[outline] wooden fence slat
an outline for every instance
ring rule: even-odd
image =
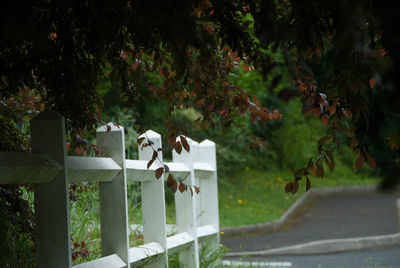
[[[108,131],[105,125],[97,130],[97,143],[102,149],[104,155],[113,159],[122,169],[119,175],[109,182],[101,182],[99,187],[100,207],[101,239],[102,251],[103,256],[111,255],[115,253],[126,263],[128,268],[130,267],[129,246],[129,241],[127,191],[125,163],[125,154],[124,131],[123,127],[115,126],[112,122],[107,125],[112,128]]]
[[[162,257],[158,258],[157,261],[147,265],[147,267],[158,267],[163,268],[168,266],[168,259],[166,236],[166,222],[165,201],[165,197],[163,175],[157,181],[154,171],[146,171],[154,177],[151,181],[142,181],[141,184],[142,211],[143,219],[143,228],[144,242],[145,244],[153,242],[157,242],[165,249]],[[139,148],[139,160],[151,160],[154,152],[153,147],[156,151],[158,148],[162,148],[161,140],[161,136],[155,132],[150,130],[143,134],[139,138],[144,137],[145,139],[142,143],[152,143],[152,145],[144,148]],[[163,156],[162,151],[158,151],[158,159],[155,160],[153,165],[157,167],[162,167]]]
[[[189,233],[193,237],[194,241],[189,248],[179,253],[179,262],[182,267],[194,267],[199,268],[199,257],[198,253],[199,251],[197,238],[196,205],[196,198],[199,198],[196,194],[192,196],[189,189],[185,192],[181,193],[178,191],[175,195],[176,219],[177,229],[178,233],[185,232]],[[187,137],[190,148],[190,153],[183,149],[180,155],[174,149],[173,154],[173,161],[183,163],[192,170],[190,174],[186,179],[182,178],[183,182],[190,186],[195,185],[193,162],[197,147],[193,144],[196,143]]]
[[[25,153],[17,152],[0,152],[0,184],[13,184],[36,183],[48,183],[61,173],[63,168],[53,158],[46,154]]]
[[[47,183],[36,184],[34,188],[34,199],[35,209],[37,245],[37,267],[42,268],[52,268],[57,267],[64,268],[68,268],[72,266],[71,255],[69,221],[69,199],[67,169],[65,168],[66,162],[65,129],[64,118],[56,112],[43,112],[31,120],[31,140],[32,152],[36,153],[47,154],[53,158],[63,169],[51,182]]]

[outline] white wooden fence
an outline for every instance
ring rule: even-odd
[[[0,184],[10,184],[35,183],[34,198],[35,213],[37,228],[37,267],[54,268],[72,267],[70,237],[69,204],[68,183],[91,182],[99,182],[102,258],[74,266],[76,268],[98,267],[111,268],[134,267],[145,265],[149,267],[168,267],[168,254],[179,253],[179,262],[182,267],[199,267],[199,245],[205,243],[214,249],[219,246],[218,198],[215,143],[208,140],[198,143],[189,139],[190,153],[183,150],[181,154],[173,153],[173,162],[167,164],[171,173],[182,178],[186,177],[185,184],[200,186],[200,194],[191,196],[190,191],[175,193],[177,234],[170,237],[166,237],[165,199],[163,178],[156,180],[154,170],[162,165],[156,161],[147,170],[147,164],[153,153],[150,147],[139,149],[139,160],[129,160],[125,158],[124,129],[110,124],[112,131],[107,131],[106,127],[100,127],[97,131],[97,143],[102,149],[105,157],[81,157],[67,156],[65,141],[65,125],[63,116],[53,112],[43,112],[31,121],[31,135],[32,153],[0,152]],[[144,245],[130,248],[129,243],[127,188],[127,180],[141,182]],[[150,130],[143,137],[152,141],[155,148],[161,147],[161,136]],[[162,151],[158,156],[162,161]]]

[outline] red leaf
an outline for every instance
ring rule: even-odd
[[[111,130],[111,125],[110,127],[107,123],[106,126],[107,132],[110,132]]]
[[[193,186],[195,190],[196,194],[199,194],[200,190],[197,186]]]
[[[357,158],[356,163],[356,168],[359,169],[363,166],[365,160],[363,155],[361,153],[360,156]]]
[[[153,158],[152,160],[150,160],[147,164],[147,169],[149,169],[149,167],[153,164],[154,160]]]
[[[179,190],[182,194],[186,189],[185,184],[181,182],[179,185]]]
[[[375,87],[376,83],[376,79],[372,78],[371,78],[369,82],[370,87],[373,88]]]
[[[176,181],[170,173],[167,180],[167,186],[175,193],[177,190],[177,183]]]
[[[182,150],[182,146],[180,142],[178,142],[180,141],[176,142],[175,147],[175,151],[179,154],[181,154]]]
[[[162,151],[163,149],[162,148],[158,148],[157,151]]]
[[[285,192],[287,193],[291,192],[292,184],[292,182],[290,182],[286,184],[285,188]]]
[[[368,162],[372,168],[376,168],[376,160],[375,162],[374,158],[372,158],[369,154],[367,157]]]
[[[157,158],[158,154],[156,151],[153,151],[152,160],[155,160]]]
[[[327,126],[328,125],[329,117],[326,113],[322,115],[324,116],[321,117],[321,121],[324,126]]]
[[[292,182],[291,191],[292,194],[294,195],[298,190],[299,186],[298,182]]]
[[[320,108],[319,107],[315,107],[313,110],[313,115],[317,118],[320,116],[321,112]]]
[[[156,178],[159,179],[162,175],[164,173],[164,169],[165,168],[161,167],[155,170],[155,172]]]
[[[183,148],[188,152],[190,152],[190,147],[185,137],[184,136],[180,136],[180,138]]]
[[[306,177],[306,191],[308,191],[311,187],[311,182],[309,178],[308,177],[307,175]]]

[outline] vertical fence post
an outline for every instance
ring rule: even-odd
[[[37,248],[37,267],[42,268],[54,268],[52,267],[68,268],[72,266],[71,255],[69,221],[69,210],[68,177],[66,166],[65,127],[64,118],[57,113],[48,111],[40,114],[31,120],[31,138],[32,152],[37,153],[41,153],[49,155],[64,168],[55,179],[48,183],[36,184],[34,188],[34,199],[36,224]]]
[[[168,267],[168,260],[166,236],[166,218],[165,203],[164,180],[164,175],[158,179],[154,176],[153,181],[141,181],[141,197],[142,203],[143,225],[144,243],[155,242],[159,243],[165,250],[164,254],[151,264],[146,265],[146,267]],[[153,131],[150,130],[143,134],[138,138],[146,138],[141,144],[150,143],[153,145],[141,149],[139,144],[139,160],[152,160],[153,152],[152,146],[155,150],[162,148],[161,135]],[[151,165],[162,167],[160,160],[163,161],[163,156],[162,151],[158,151],[158,160],[153,161],[155,162]]]
[[[219,232],[219,222],[218,199],[218,188],[217,175],[216,156],[216,152],[215,143],[209,140],[205,140],[198,145],[198,152],[196,158],[197,161],[201,162],[205,162],[211,165],[215,170],[210,178],[201,179],[200,182],[201,195],[200,196],[200,216],[199,216],[201,224],[204,225],[211,224]]]
[[[217,234],[207,239],[202,246],[206,246],[208,251],[214,251],[218,250],[219,246],[220,237],[219,230],[219,222],[218,199],[217,169],[216,162],[216,152],[215,143],[209,140],[205,140],[199,144],[198,148],[198,152],[196,156],[196,161],[209,163],[215,170],[210,177],[200,179],[200,187],[201,191],[200,195],[199,222],[203,225],[211,225],[217,230]],[[219,265],[218,261],[216,265]]]
[[[129,252],[128,206],[127,205],[127,188],[125,162],[125,154],[124,131],[123,127],[117,126],[112,123],[108,123],[108,126],[112,128],[108,130],[106,126],[100,127],[97,131],[97,143],[103,151],[104,156],[111,157],[115,162],[121,166],[122,170],[120,174],[110,182],[101,182],[99,187],[100,209],[101,235],[102,251],[103,256],[111,255],[116,253],[126,263],[128,268],[130,267]]]
[[[189,233],[194,239],[194,243],[186,250],[179,253],[179,262],[182,267],[199,267],[199,250],[197,237],[196,204],[195,196],[192,197],[189,189],[188,191],[181,193],[178,191],[175,195],[176,219],[177,229],[178,233],[185,232]],[[186,179],[182,178],[186,184],[191,185],[195,184],[193,164],[193,159],[196,153],[196,146],[192,146],[193,142],[191,139],[187,139],[190,146],[190,153],[183,149],[181,154],[177,154],[175,150],[173,152],[173,162],[182,162],[191,169],[190,175]]]

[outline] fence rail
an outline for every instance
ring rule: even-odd
[[[12,184],[35,183],[34,199],[37,230],[37,267],[72,267],[70,237],[69,206],[68,183],[99,182],[100,215],[102,258],[73,266],[75,268],[114,268],[146,266],[147,267],[168,267],[168,254],[178,253],[181,267],[199,267],[199,244],[205,243],[212,248],[219,248],[218,196],[215,143],[208,140],[198,143],[188,138],[190,153],[183,150],[180,155],[173,151],[173,162],[167,163],[171,173],[184,179],[185,184],[200,186],[201,194],[191,196],[190,191],[175,194],[177,234],[167,237],[166,232],[164,175],[159,179],[155,179],[154,170],[163,164],[159,161],[155,161],[148,170],[147,165],[153,154],[151,147],[139,149],[139,160],[125,159],[124,128],[111,125],[111,131],[104,126],[97,129],[97,143],[102,148],[104,157],[85,157],[67,156],[65,145],[65,124],[62,116],[54,112],[44,112],[31,120],[31,135],[32,153],[0,152],[0,184]],[[129,243],[127,181],[141,181],[144,245],[130,248]],[[141,136],[153,143],[155,148],[161,148],[161,135],[150,130]],[[158,158],[162,161],[162,151]]]

